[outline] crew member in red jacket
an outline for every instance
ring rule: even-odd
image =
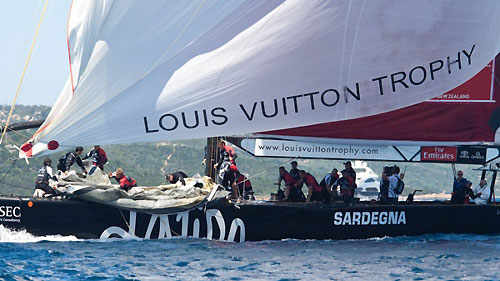
[[[311,174],[307,173],[303,170],[299,170],[300,181],[302,181],[308,188],[308,193],[307,197],[306,202],[313,201],[317,201],[322,202],[324,199],[323,187],[320,186],[315,178]]]
[[[128,191],[133,187],[137,186],[136,181],[134,178],[124,175],[123,170],[124,169],[119,168],[113,173],[108,173],[108,177],[111,178],[115,178],[118,183],[123,190]]]
[[[236,173],[236,184],[237,184],[240,197],[243,197],[243,199],[248,200],[255,200],[254,196],[253,195],[253,188],[251,183],[249,179],[243,174],[241,174],[238,170]]]
[[[304,196],[302,192],[298,186],[297,187],[297,182],[283,166],[282,166],[280,167],[279,168],[279,175],[280,175],[277,183],[276,183],[280,188],[282,180],[285,184],[284,201],[290,201],[294,202],[303,201]]]

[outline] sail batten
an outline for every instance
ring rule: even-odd
[[[140,1],[75,1],[69,18],[68,37],[72,75],[46,122],[32,140],[35,144],[30,156],[45,151],[48,141],[57,141],[62,149],[69,146],[170,140],[271,131],[365,118],[414,106],[449,91],[468,80],[483,69],[500,50],[500,4],[493,0],[483,1],[481,5],[463,0],[450,5],[448,1],[251,1],[184,1],[144,3]],[[459,138],[444,141],[465,141]],[[329,137],[345,138],[341,134]]]

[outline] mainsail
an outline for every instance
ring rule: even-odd
[[[494,0],[470,1],[415,1],[411,0],[349,1],[166,1],[75,1],[71,9],[68,26],[68,44],[71,72],[67,83],[46,121],[29,142],[22,147],[27,157],[49,149],[70,148],[78,145],[109,144],[196,138],[219,135],[233,135],[283,129],[367,117],[414,105],[433,98],[454,88],[471,78],[488,64],[500,50],[500,3]]]

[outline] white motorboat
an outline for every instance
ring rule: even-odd
[[[360,196],[377,197],[379,193],[379,176],[368,166],[367,162],[363,161],[354,161],[352,166],[356,173],[356,180],[357,188],[354,195]]]

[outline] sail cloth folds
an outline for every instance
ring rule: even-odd
[[[46,143],[56,141],[61,149],[79,145],[108,144],[195,138],[218,135],[232,135],[289,128],[351,119],[378,114],[413,105],[437,96],[463,83],[480,71],[500,51],[500,4],[497,0],[421,1],[406,0],[354,1],[222,1],[210,0],[168,1],[74,1],[69,19],[68,34],[71,69],[72,95],[68,94],[68,87],[63,90],[64,102],[60,101],[52,108],[51,117],[32,138],[35,145],[29,153],[34,155],[46,149]]]

